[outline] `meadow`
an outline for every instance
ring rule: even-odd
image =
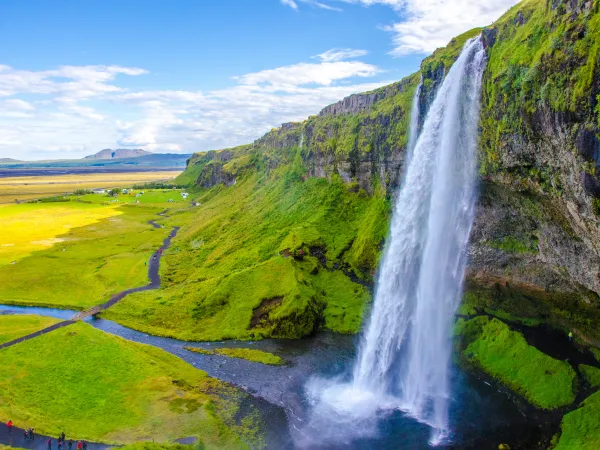
[[[11,177],[0,178],[0,204],[13,203],[17,200],[26,201],[56,195],[62,195],[73,192],[78,189],[113,188],[120,188],[155,181],[170,181],[182,172],[170,170],[168,171],[112,173],[95,173],[64,175]]]
[[[48,327],[60,321],[54,318],[31,315],[0,315],[0,344],[14,340]]]
[[[168,234],[170,228],[156,228],[148,223],[151,219],[158,222],[166,220],[157,214],[169,207],[187,208],[188,204],[179,191],[147,190],[137,198],[137,192],[112,198],[107,195],[95,194],[66,197],[66,202],[17,204],[0,206],[0,295],[3,303],[50,306],[73,309],[84,309],[106,301],[111,295],[123,290],[148,283],[146,263]]]
[[[89,325],[80,322],[0,351],[0,420],[4,422],[11,418],[18,427],[35,426],[38,433],[56,435],[64,431],[68,437],[106,443],[131,443],[142,440],[153,440],[166,443],[179,438],[196,436],[205,448],[226,449],[248,448],[252,438],[244,434],[252,428],[251,421],[245,420],[246,430],[237,426],[233,418],[240,413],[241,417],[253,411],[240,412],[234,403],[221,399],[237,394],[230,388],[176,357],[155,347],[134,343],[95,329]],[[0,329],[12,318],[0,316]]]

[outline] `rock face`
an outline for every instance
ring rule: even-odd
[[[103,149],[95,154],[87,156],[83,159],[110,159],[129,158],[133,158],[151,154],[153,153],[140,149]]]

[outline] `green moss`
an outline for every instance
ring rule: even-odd
[[[554,409],[571,404],[575,399],[574,387],[577,374],[568,363],[551,358],[528,344],[520,333],[511,330],[508,326],[496,319],[491,320],[482,316],[467,321],[459,319],[456,326],[456,334],[462,336],[465,346],[461,353],[463,357],[468,363],[473,364],[523,396],[534,405],[544,409]]]
[[[593,366],[585,365],[579,365],[579,369],[581,373],[587,382],[593,387],[600,387],[600,369]]]
[[[537,238],[533,239],[528,242],[520,240],[518,238],[511,236],[507,236],[499,240],[491,241],[486,243],[491,247],[496,248],[506,252],[517,253],[538,253],[538,243]]]
[[[600,448],[600,433],[597,432],[600,430],[600,392],[596,392],[585,400],[579,408],[565,415],[561,423],[561,432],[557,444],[552,450],[595,450]]]
[[[211,355],[215,354],[229,357],[238,358],[269,365],[282,365],[286,362],[280,357],[271,353],[255,349],[241,348],[217,348],[213,350],[209,350],[195,347],[185,346],[186,350],[202,354]]]

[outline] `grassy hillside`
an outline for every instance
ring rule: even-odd
[[[335,331],[349,333],[358,331],[364,309],[370,298],[368,290],[356,281],[371,281],[377,262],[380,246],[386,232],[389,202],[383,191],[369,197],[354,185],[345,184],[337,176],[329,180],[306,177],[297,149],[287,154],[287,161],[273,171],[264,166],[266,155],[256,152],[245,167],[246,175],[241,177],[233,187],[218,185],[196,195],[201,206],[172,217],[171,223],[183,225],[162,265],[163,288],[158,291],[131,295],[105,313],[107,317],[144,331],[186,339],[213,340],[239,338],[248,339],[266,336],[299,337],[308,334],[322,326]]]

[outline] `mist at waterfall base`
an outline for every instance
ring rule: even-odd
[[[431,427],[430,444],[437,445],[451,438],[448,413],[451,397],[449,376],[454,315],[461,298],[468,240],[474,216],[475,202],[477,129],[482,74],[487,60],[480,37],[468,41],[440,87],[426,117],[414,147],[407,150],[407,164],[392,216],[390,234],[379,271],[375,299],[370,319],[364,332],[352,374],[330,379],[313,378],[306,384],[306,392],[312,408],[305,429],[300,430],[301,445],[307,447],[317,442],[324,444],[375,436],[378,432],[378,422],[383,416],[401,411],[408,417]],[[416,126],[414,106],[411,128]]]

